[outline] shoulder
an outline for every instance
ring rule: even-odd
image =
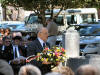
[[[40,41],[37,39],[33,41],[27,44],[29,45],[27,46],[31,45],[35,45]]]
[[[29,46],[34,44],[33,40],[31,43],[30,41],[27,45]]]

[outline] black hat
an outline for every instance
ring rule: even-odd
[[[13,37],[13,40],[22,40],[22,37],[20,36],[17,36]]]

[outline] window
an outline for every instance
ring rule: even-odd
[[[29,17],[28,24],[30,24],[38,22],[38,16],[33,16],[33,15]]]
[[[100,36],[100,26],[87,26],[82,28],[79,30],[81,37],[82,35],[91,36]]]
[[[76,15],[67,15],[67,23],[68,25],[72,24],[76,24],[77,22],[77,20]]]
[[[58,15],[58,16],[55,20],[56,24],[59,26],[63,26],[64,25],[63,20],[63,16],[62,15]]]
[[[81,24],[86,23],[91,23],[96,22],[94,14],[82,14],[80,15],[82,22],[81,20]]]

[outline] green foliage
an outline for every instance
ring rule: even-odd
[[[45,10],[49,9],[50,10],[51,10],[51,17],[55,18],[53,16],[53,11],[52,10],[55,8],[60,8],[62,11],[62,9],[75,8],[80,8],[89,7],[87,8],[92,7],[100,8],[100,1],[98,0],[3,0],[2,6],[3,4],[3,6],[10,5],[16,7],[22,7],[26,10],[31,10],[35,12],[36,14],[42,18],[44,24],[45,26]],[[58,11],[58,14],[56,16],[60,13]]]
[[[98,0],[1,0],[3,1],[3,5],[6,6],[7,5],[11,5],[17,7],[23,7],[24,9],[31,10],[35,10],[33,9],[37,10],[44,9],[49,9],[57,7],[63,8],[61,7],[65,8],[63,9],[72,8],[87,7],[98,7],[99,9],[100,5],[100,1]]]

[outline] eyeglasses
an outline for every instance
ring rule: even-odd
[[[12,42],[10,41],[4,41],[7,42]]]

